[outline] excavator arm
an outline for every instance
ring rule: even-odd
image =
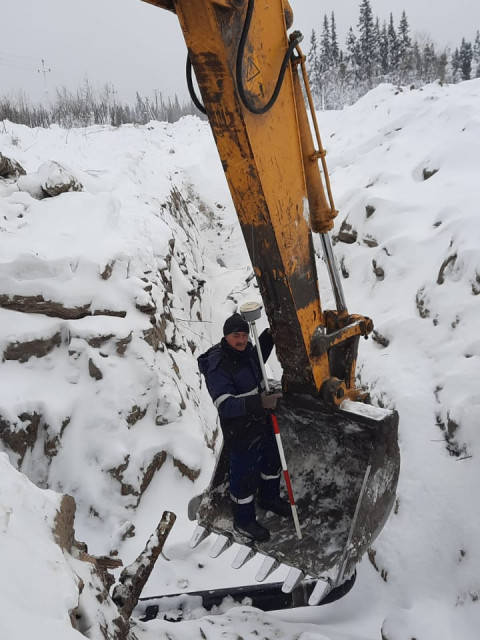
[[[192,547],[213,531],[220,535],[212,554],[217,555],[233,542],[244,544],[234,565],[239,566],[251,557],[248,546],[267,555],[266,564],[257,577],[263,581],[280,562],[291,566],[293,572],[284,589],[292,591],[306,574],[327,582],[327,591],[315,590],[312,603],[318,603],[329,589],[337,587],[354,574],[355,565],[381,529],[392,507],[399,470],[396,412],[367,406],[368,394],[355,387],[355,368],[359,338],[372,332],[372,320],[360,315],[350,315],[347,309],[328,234],[336,214],[311,98],[310,113],[315,133],[315,144],[303,95],[310,96],[298,31],[290,32],[294,16],[287,0],[144,0],[177,14],[188,49],[188,68],[193,67],[202,100],[194,99],[208,117],[260,290],[283,371],[282,385],[284,396],[277,413],[297,499],[303,538],[297,541],[294,530],[265,516],[272,537],[268,543],[253,543],[232,530],[228,494],[228,452],[222,450],[210,486],[194,506],[192,515],[200,523],[192,539]],[[336,304],[333,310],[322,310],[312,235],[319,232]]]
[[[322,153],[314,147],[300,81],[302,56],[297,45],[302,36],[296,31],[288,38],[287,29],[293,17],[287,0],[270,2],[233,0],[175,0],[171,2],[154,1],[150,3],[175,11],[180,22],[207,116],[210,123],[259,286],[283,371],[284,391],[299,389],[329,393],[333,387],[342,399],[352,396],[355,358],[350,357],[348,366],[341,368],[337,365],[336,377],[342,382],[332,385],[328,350],[322,337],[327,329],[337,331],[336,344],[349,340],[349,350],[357,352],[354,336],[367,334],[373,326],[370,320],[352,323],[343,305],[326,319],[321,307],[311,229],[323,231],[323,242],[329,243],[327,233],[333,226],[335,211],[325,196],[317,159]],[[330,272],[336,269],[331,255],[326,256]]]

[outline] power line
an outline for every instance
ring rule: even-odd
[[[0,50],[0,65],[30,70],[36,70],[32,63],[37,62],[34,58],[8,53]]]
[[[0,50],[0,55],[9,57],[22,59],[24,61],[33,61],[37,62],[38,58],[30,56],[26,56],[21,54],[17,54],[5,51]]]
[[[34,71],[36,70],[34,66],[38,61],[38,59],[32,57],[0,50],[0,65]]]
[[[36,71],[37,70],[35,67],[31,66],[27,66],[13,62],[6,60],[2,60],[1,55],[0,57],[0,66],[6,66],[14,68],[32,71]]]

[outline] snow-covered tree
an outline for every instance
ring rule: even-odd
[[[477,30],[473,46],[473,69],[472,69],[474,77],[480,77],[480,31]]]
[[[432,42],[426,42],[423,48],[423,70],[424,74],[423,77],[424,81],[428,83],[433,81],[438,78],[437,73],[438,69],[437,58],[434,46]]]
[[[319,106],[319,104],[321,93],[321,74],[317,38],[315,30],[313,28],[310,38],[310,47],[307,55],[306,62],[309,81],[313,99],[316,106]]]
[[[331,14],[330,29],[331,55],[332,61],[334,65],[338,65],[339,61],[340,51],[338,41],[336,26],[336,22],[333,10]]]
[[[353,31],[351,26],[347,34],[346,45],[346,53],[347,73],[349,72],[356,77],[360,75],[360,52],[359,43],[357,38]]]
[[[373,57],[374,65],[373,72],[374,78],[378,78],[382,76],[382,70],[380,49],[381,45],[381,31],[379,18],[377,17],[374,22],[373,33]]]
[[[460,67],[461,67],[459,50],[457,47],[453,52],[450,59],[451,75],[451,82],[458,82],[461,76]]]
[[[473,50],[472,43],[462,38],[462,40],[459,52],[460,71],[462,80],[469,80],[471,76],[473,55]]]
[[[393,18],[393,14],[390,12],[390,16],[388,28],[389,56],[389,63],[390,71],[394,72],[398,71],[399,60],[400,56],[399,47],[399,42]]]
[[[424,62],[421,50],[419,44],[416,40],[413,44],[411,56],[413,77],[420,79],[424,77]]]
[[[337,75],[338,53],[338,44],[336,44],[336,50],[334,53],[334,43],[336,43],[336,35],[334,18],[332,13],[333,23],[330,22],[326,14],[324,17],[322,33],[320,41],[320,52],[321,86],[321,104],[322,108],[335,108],[337,99],[333,97],[336,92]],[[332,37],[332,23],[335,37]]]
[[[446,50],[437,58],[436,65],[436,76],[439,80],[442,83],[446,81],[447,70],[447,66],[448,60]]]
[[[398,32],[399,69],[401,82],[407,82],[411,79],[413,51],[412,42],[410,35],[410,29],[405,11],[403,11],[400,22]]]
[[[307,58],[308,71],[316,104],[324,108],[340,108],[355,101],[378,83],[387,82],[398,84],[412,83],[417,86],[436,81],[458,82],[473,77],[480,77],[480,31],[476,33],[473,43],[463,39],[460,47],[450,51],[437,52],[433,43],[428,35],[412,38],[406,12],[402,12],[398,28],[391,12],[388,21],[382,23],[373,14],[370,0],[360,0],[357,29],[349,28],[343,51],[338,43],[335,15],[332,11],[330,18],[324,15],[320,39],[312,32],[310,51]]]
[[[359,34],[359,41],[360,63],[361,73],[362,79],[366,79],[370,83],[374,75],[375,59],[375,39],[373,14],[369,0],[362,0],[360,7],[360,15],[358,24]]]
[[[331,68],[332,59],[331,50],[331,46],[330,27],[327,15],[324,15],[323,26],[320,42],[320,66],[322,73]]]
[[[390,51],[388,33],[387,26],[385,22],[384,22],[380,31],[379,44],[379,62],[382,75],[385,80],[390,70]]]

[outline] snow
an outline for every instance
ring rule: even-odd
[[[81,634],[71,629],[68,611],[75,606],[77,591],[76,580],[59,547],[55,545],[51,532],[44,522],[54,520],[61,496],[52,491],[39,489],[30,483],[26,477],[18,473],[9,463],[6,454],[2,453],[0,459],[1,492],[0,497],[0,565],[2,569],[2,579],[0,583],[1,621],[2,637],[14,640],[30,636],[35,629],[40,633],[35,637],[82,638]]]
[[[256,558],[237,571],[229,567],[239,548],[235,545],[218,559],[209,558],[211,539],[190,550],[188,542],[195,526],[186,516],[188,501],[207,486],[215,460],[217,420],[215,410],[200,380],[195,358],[219,338],[224,318],[247,301],[260,299],[208,124],[192,116],[173,124],[154,122],[142,127],[31,130],[5,121],[0,129],[0,149],[27,169],[21,181],[0,181],[0,295],[39,296],[70,309],[86,307],[89,314],[73,320],[0,308],[0,347],[59,336],[58,342],[46,355],[26,360],[4,359],[0,365],[0,432],[35,431],[34,445],[14,455],[3,439],[0,467],[0,638],[80,639],[68,617],[78,602],[78,564],[58,548],[50,529],[63,492],[76,497],[75,535],[97,556],[116,552],[126,566],[136,559],[166,509],[177,513],[177,522],[143,592],[145,597],[253,583],[262,559]],[[475,640],[480,623],[480,517],[477,494],[479,479],[480,342],[478,336],[480,277],[478,180],[480,137],[480,79],[451,86],[430,85],[418,91],[381,85],[350,107],[318,115],[339,216],[332,236],[350,312],[372,316],[379,338],[360,342],[357,372],[378,405],[399,411],[402,466],[396,507],[370,553],[358,567],[357,583],[348,595],[331,605],[268,613],[244,605],[180,623],[157,620],[135,625],[138,640],[208,638],[276,638],[283,640],[389,640]],[[39,182],[57,178],[56,162],[82,185],[84,189],[49,198],[35,199]],[[151,312],[165,322],[152,328],[162,334],[157,352],[144,339],[152,335]],[[325,308],[332,304],[332,294],[319,257],[319,274]],[[343,221],[358,231],[351,245],[336,240]],[[279,364],[269,364],[269,376],[280,377]],[[271,580],[283,580],[287,570],[281,566]]]

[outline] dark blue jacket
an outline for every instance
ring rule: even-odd
[[[230,348],[224,337],[220,343],[212,347],[198,358],[199,369],[205,377],[208,391],[218,411],[225,443],[232,449],[246,449],[256,436],[264,437],[264,431],[268,428],[267,413],[262,407],[260,394],[264,389],[263,378],[256,348],[249,342],[243,352]],[[259,340],[264,362],[269,356],[273,347],[273,341],[269,331],[265,330],[260,336]]]

